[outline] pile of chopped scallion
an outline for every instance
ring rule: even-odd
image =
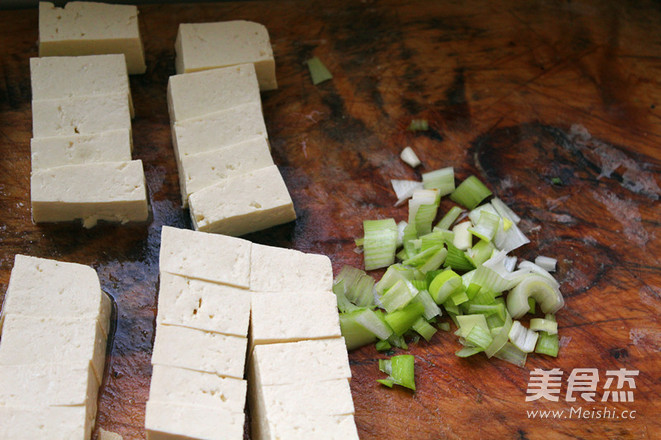
[[[355,242],[363,251],[366,270],[387,268],[379,283],[361,269],[345,266],[336,277],[333,289],[337,297],[342,333],[350,350],[375,342],[378,351],[387,351],[394,347],[407,349],[407,339],[422,337],[428,342],[439,329],[450,331],[449,322],[438,322],[444,310],[458,328],[455,333],[463,347],[455,353],[460,357],[467,357],[483,352],[488,358],[495,357],[523,367],[530,352],[557,356],[559,345],[555,313],[565,304],[558,283],[549,272],[555,271],[556,259],[540,256],[534,262],[520,261],[508,253],[530,242],[517,226],[521,219],[496,196],[485,202],[493,194],[476,176],[470,176],[455,188],[454,168],[449,167],[423,174],[422,182],[392,180],[399,206],[408,200],[409,211],[408,220],[396,223],[394,219],[364,220],[364,236]],[[395,384],[415,389],[413,377],[413,355],[400,355],[380,362],[380,370],[390,376],[378,382],[391,387]],[[442,196],[447,196],[468,211],[454,205],[434,226]],[[545,316],[530,319],[528,328],[518,320],[528,313],[534,314],[537,306]]]

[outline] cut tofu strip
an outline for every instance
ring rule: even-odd
[[[268,32],[265,26],[254,22],[237,20],[211,23],[180,24],[175,45],[177,73],[191,72],[248,63],[254,63],[261,91],[277,89],[274,58]]]
[[[149,215],[146,187],[143,168],[140,160],[126,162],[96,163],[63,166],[34,172],[31,178],[31,192],[32,214],[34,222],[55,222],[82,219],[84,227],[92,227],[100,220],[125,223],[134,221],[139,222],[146,221]]]
[[[253,244],[251,256],[250,286],[252,291],[265,292],[311,292],[328,291],[332,290],[333,276],[331,260],[325,255],[306,253],[291,249]]]
[[[230,109],[242,104],[255,103],[261,107],[261,99],[255,69],[251,63],[238,65],[199,72],[176,75],[169,77],[167,93],[168,105],[172,123],[200,117],[219,111]]]
[[[173,126],[173,142],[177,161],[187,156],[204,152],[216,150],[241,142],[255,136],[260,136],[266,139],[268,135],[261,108],[261,103],[253,103],[243,104],[232,108],[211,113],[201,117],[175,122]]]
[[[108,334],[110,316],[112,305],[108,296],[102,292],[97,274],[91,267],[79,264],[64,262],[16,254],[14,264],[0,315],[0,327],[5,316],[9,314],[39,318],[56,317],[65,318],[96,319],[101,327],[104,334]]]
[[[160,276],[160,285],[159,289],[157,323],[162,324],[181,326],[228,335],[247,337],[248,331],[251,299],[248,291],[239,288],[162,272]]]
[[[189,196],[195,192],[205,188],[225,179],[238,176],[274,165],[266,139],[260,136],[255,136],[245,141],[216,150],[186,156],[181,159],[180,170],[180,180],[183,205],[187,206]]]
[[[317,415],[313,416],[306,414],[295,414],[281,419],[268,421],[269,427],[269,436],[258,436],[257,439],[263,439],[276,440],[280,439],[295,440],[306,440],[310,439],[321,440],[358,440],[359,438],[355,422],[353,415],[343,415],[337,416]]]
[[[152,364],[183,368],[239,379],[243,379],[247,344],[247,338],[243,337],[231,336],[184,327],[165,325],[157,325],[152,357]]]
[[[176,228],[163,225],[161,236],[161,242],[159,266],[161,273],[166,272],[193,278],[240,287],[247,289],[250,285],[250,262],[251,242],[243,239]]]
[[[79,368],[85,368],[91,363],[97,381],[101,383],[105,364],[106,342],[106,337],[97,319],[66,319],[57,317],[43,318],[20,316],[9,314],[4,319],[2,338],[0,345],[0,365],[16,365],[42,363],[46,360],[53,363],[67,363]]]
[[[151,381],[149,400],[169,403],[201,406],[218,409],[234,413],[243,413],[245,408],[247,389],[247,382],[241,379],[222,377],[214,374],[179,368],[158,365],[154,365]]]
[[[51,2],[39,2],[39,57],[102,54],[124,54],[129,74],[144,73],[146,69],[143,45],[140,36],[138,22],[138,10],[136,6],[76,1],[66,3],[64,8],[55,7]]]
[[[234,236],[238,236],[293,221],[296,217],[292,200],[285,183],[276,166],[269,167],[231,178],[226,179],[196,192],[189,197],[190,212],[193,223],[197,230]]]
[[[32,58],[30,58],[30,69],[32,96],[33,100],[56,99],[124,93],[132,115],[133,115],[133,107],[125,57],[120,54],[101,55]]]
[[[119,129],[92,134],[81,134],[66,136],[58,136],[35,138],[31,139],[31,156],[32,170],[35,171],[67,165],[107,162],[122,162],[131,160],[132,142],[130,129]]]
[[[292,342],[313,339],[340,338],[341,334],[336,296],[331,292],[316,292],[300,293],[296,292],[264,293],[257,292],[251,294],[251,323],[250,346],[283,342]]]
[[[105,95],[74,97],[69,98],[32,100],[33,137],[68,136],[78,134],[90,134],[119,129],[131,129],[131,116],[125,93],[114,93]]]
[[[235,413],[213,408],[148,400],[146,407],[145,423],[148,440],[194,440],[198,439],[209,440],[239,440],[243,439],[245,415],[241,413]]]
[[[85,440],[90,439],[93,425],[87,418],[86,409],[82,406],[45,407],[31,406],[0,406],[0,438],[4,439],[19,440],[47,439],[52,440]]]

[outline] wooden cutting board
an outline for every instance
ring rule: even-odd
[[[144,160],[153,217],[148,225],[100,226],[88,231],[76,225],[32,225],[30,218],[29,188],[31,120],[28,58],[37,55],[37,11],[0,11],[0,291],[5,292],[16,252],[93,265],[117,305],[116,329],[101,393],[97,426],[124,435],[124,439],[144,439],[144,406],[148,393],[158,274],[160,226],[191,227],[187,214],[181,207],[165,95],[167,80],[174,72],[174,42],[178,23],[246,19],[263,23],[269,29],[277,63],[279,90],[263,94],[264,111],[274,156],[293,195],[298,221],[247,237],[253,241],[330,255],[336,273],[345,264],[361,267],[363,258],[354,252],[353,239],[362,235],[362,220],[391,217],[406,219],[406,208],[395,208],[389,179],[419,179],[422,172],[453,165],[460,180],[474,172],[523,218],[521,227],[533,242],[515,254],[529,260],[540,254],[559,258],[557,274],[567,305],[558,316],[562,345],[558,359],[531,354],[525,369],[480,355],[464,360],[453,355],[460,347],[453,333],[438,332],[431,341],[412,344],[409,352],[416,356],[417,392],[380,387],[377,360],[385,357],[370,346],[351,353],[356,420],[362,439],[603,438],[661,438],[661,326],[661,240],[659,189],[661,162],[661,12],[656,2],[568,1],[319,1],[300,2],[251,2],[140,6],[140,17],[148,64],[147,74],[130,78],[137,116],[133,124],[135,157]],[[563,370],[559,399],[525,402],[531,370]],[[596,402],[566,400],[569,376],[577,368],[596,369],[599,376]],[[609,370],[637,371],[633,402],[602,402]],[[330,82],[312,86],[304,61],[314,55],[323,60],[335,77]],[[416,150],[424,165],[413,171],[397,155],[407,144]],[[412,118],[427,118],[431,129],[416,134],[405,130]],[[576,409],[602,411],[602,418],[577,418]],[[528,415],[535,410],[566,411],[558,418]]]

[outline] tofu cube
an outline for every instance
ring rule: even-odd
[[[99,133],[33,138],[31,142],[31,158],[32,170],[35,171],[62,166],[92,163],[131,161],[132,142],[130,129],[119,129]]]
[[[227,110],[242,104],[253,103],[259,104],[261,109],[261,100],[257,78],[253,64],[240,64],[227,67],[191,73],[170,76],[168,83],[167,96],[171,123],[183,121],[188,119],[201,117],[222,110]]]
[[[333,276],[331,261],[327,256],[318,254],[306,253],[295,250],[257,244],[253,244],[251,256],[251,274],[250,286],[251,290],[261,292],[309,292],[328,291],[332,290]]]
[[[266,168],[223,180],[211,186],[202,189],[192,194],[189,198],[190,215],[194,226],[197,230],[235,236],[239,236],[296,220],[296,215],[291,197],[277,167],[274,165]]]
[[[149,400],[166,403],[201,406],[218,409],[234,413],[243,413],[246,404],[247,384],[245,380],[223,377],[214,374],[173,367],[154,365],[151,381]]]
[[[263,439],[270,439],[305,440],[314,438],[316,440],[358,440],[359,438],[355,421],[353,415],[342,415],[336,416],[318,415],[312,416],[305,414],[296,414],[282,419],[269,421],[269,436],[257,437]]]
[[[87,420],[86,407],[82,406],[41,407],[37,406],[0,406],[0,438],[4,439],[19,440],[47,439],[52,440],[87,440],[91,438],[91,433],[95,420]]]
[[[121,5],[82,1],[71,1],[62,8],[56,7],[51,2],[39,2],[39,56],[71,56],[101,54],[124,54],[129,74],[140,74],[146,71],[144,51],[138,24],[138,8],[132,5]]]
[[[239,379],[243,379],[247,345],[247,338],[226,335],[198,330],[185,327],[165,325],[157,325],[152,357],[152,365],[159,365],[183,368]]]
[[[291,292],[267,293],[260,292],[252,294],[251,303],[251,346],[261,344],[268,344],[282,342],[291,342],[312,339],[337,338],[341,337],[336,295],[331,292],[313,292],[305,293]]]
[[[146,406],[145,424],[148,440],[179,440],[183,439],[228,440],[242,440],[244,431],[245,415],[241,413],[235,413],[213,408],[201,406],[187,405],[149,400]]]
[[[237,176],[274,165],[266,139],[260,136],[255,136],[245,141],[216,150],[186,156],[181,159],[180,176],[181,190],[183,205],[187,206],[189,196],[195,192],[228,178]]]
[[[157,323],[162,324],[175,325],[230,335],[247,337],[250,317],[250,303],[251,299],[248,291],[239,288],[162,272],[160,276]]]
[[[175,62],[177,73],[191,72],[248,63],[254,63],[261,91],[277,89],[274,57],[267,29],[261,24],[249,21],[237,20],[211,23],[180,24],[175,44],[176,58]]]
[[[76,165],[70,165],[33,172],[31,178],[31,197],[33,221],[37,223],[82,220],[84,227],[89,228],[95,226],[98,220],[126,223],[146,221],[149,215],[146,186],[143,168],[140,160],[124,162],[94,163]]]
[[[161,244],[159,262],[160,271],[188,277],[249,289],[250,279],[250,262],[251,242],[237,238],[182,229],[167,226],[163,226],[161,236]]]

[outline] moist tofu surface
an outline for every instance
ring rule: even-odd
[[[200,232],[166,226],[162,227],[159,267],[161,272],[168,272],[173,274],[245,288],[249,288],[250,278],[250,262],[251,242],[238,238]]]
[[[84,318],[98,320],[104,332],[108,333],[108,321],[111,306],[109,298],[102,292],[96,271],[89,266],[17,254],[15,257],[14,264],[0,315],[0,320],[9,314],[38,317]]]
[[[180,177],[183,203],[187,205],[189,196],[193,193],[216,183],[221,180],[242,175],[247,173],[274,165],[267,141],[261,136],[255,136],[245,141],[216,150],[186,156],[181,159],[181,167],[182,173]]]
[[[337,379],[351,379],[351,373],[344,338],[335,338],[333,339],[311,340],[295,342],[260,345],[255,346],[252,352],[250,369],[252,386],[281,385],[296,383],[303,381],[319,381]]]
[[[39,56],[110,54],[124,54],[129,74],[144,73],[146,69],[144,51],[139,31],[137,7],[132,5],[121,5],[93,2],[72,1],[66,4],[63,8],[56,7],[51,2],[39,2]]]
[[[251,294],[251,345],[298,341],[310,339],[335,338],[341,337],[336,296],[331,292],[309,292],[305,293],[291,292],[268,293],[258,292]]]
[[[306,253],[295,250],[257,244],[253,244],[253,248],[251,256],[251,277],[250,286],[252,291],[267,292],[287,292],[298,291],[309,292],[328,291],[332,290],[333,276],[331,260],[325,255]]]
[[[30,58],[30,69],[32,96],[32,100],[67,98],[121,93],[125,94],[132,114],[132,102],[126,63],[124,55],[119,54]]]
[[[157,323],[162,324],[176,325],[235,336],[247,337],[250,317],[250,293],[244,289],[181,276],[162,272],[160,276]]]
[[[256,390],[259,410],[256,416],[270,420],[276,420],[284,419],[289,416],[300,414],[316,415],[349,415],[355,412],[349,383],[345,378],[325,381],[300,382],[284,385],[272,385],[260,387]]]
[[[185,327],[165,325],[157,325],[151,364],[183,368],[225,376],[239,379],[243,379],[247,345],[247,338],[226,335],[198,330]]]
[[[132,148],[131,131],[127,129],[119,129],[99,133],[44,137],[31,139],[31,162],[33,171],[68,165],[107,162],[119,162],[130,161]]]
[[[265,437],[270,439],[305,440],[313,439],[318,440],[358,440],[359,438],[355,421],[353,415],[341,415],[337,416],[297,414],[277,420],[269,420],[269,427],[270,437]]]
[[[148,440],[186,440],[190,439],[219,440],[239,440],[243,439],[245,415],[241,413],[237,413],[201,406],[176,404],[149,400],[146,406],[145,424]]]
[[[223,180],[211,186],[202,189],[192,194],[189,198],[190,213],[195,229],[234,236],[239,236],[289,222],[296,219],[293,203],[285,183],[276,166],[269,167]]]
[[[239,379],[222,377],[214,374],[186,369],[159,365],[154,365],[151,381],[149,400],[179,404],[204,406],[211,408],[218,408],[230,412],[243,413],[245,407],[247,390],[247,381]]]
[[[177,73],[190,72],[247,63],[254,63],[261,91],[277,89],[274,58],[268,32],[265,26],[258,23],[241,20],[207,23],[180,23],[175,45]]]
[[[34,222],[55,222],[82,219],[84,227],[93,227],[99,219],[124,223],[132,221],[140,222],[148,220],[149,212],[145,179],[141,160],[134,160],[125,162],[112,162],[71,165],[35,171],[31,178],[31,192],[32,214]]]
[[[37,318],[7,314],[4,320],[2,338],[0,345],[0,365],[14,365],[49,362],[54,363],[66,363],[77,367],[86,368],[91,362],[97,381],[101,383],[105,364],[106,344],[106,337],[96,319]]]
[[[246,140],[255,136],[260,136],[267,139],[268,135],[260,103],[254,102],[237,106],[230,109],[222,110],[197,118],[189,119],[175,122],[173,126],[173,144],[177,160],[182,160],[183,157],[199,153],[221,149]]]
[[[257,103],[261,106],[261,99],[255,69],[252,64],[242,64],[192,73],[170,76],[168,83],[168,105],[170,112],[170,118],[172,123],[202,116],[222,110],[231,109],[239,105],[250,103]]]
[[[0,406],[0,438],[15,440],[33,440],[38,439],[61,440],[86,440],[90,438],[94,421],[86,420],[86,408],[82,406],[43,407],[33,406]]]

